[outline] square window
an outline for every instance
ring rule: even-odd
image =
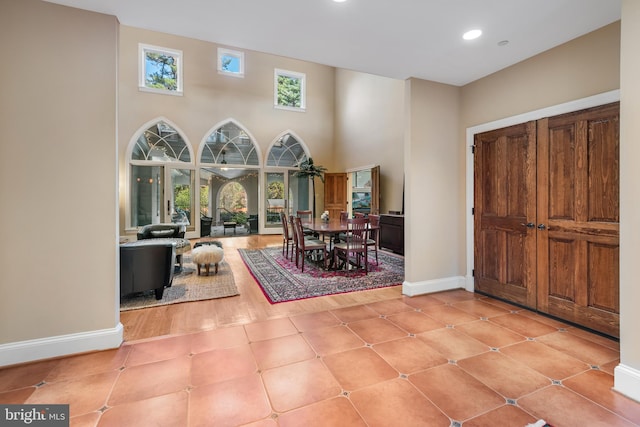
[[[244,76],[244,54],[245,53],[222,48],[218,48],[218,57],[217,68],[219,73],[222,74],[243,78]]]
[[[150,92],[177,95],[182,96],[182,51],[167,49],[149,45],[139,44],[139,90]]]
[[[279,69],[275,69],[274,77],[274,104],[276,108],[288,109],[298,111],[304,111],[306,107],[306,74]]]

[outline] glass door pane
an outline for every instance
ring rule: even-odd
[[[310,182],[309,178],[303,177],[295,177],[294,174],[298,171],[288,171],[288,205],[290,208],[288,214],[293,216],[299,210],[310,210]]]
[[[285,178],[286,176],[284,172],[265,172],[265,207],[265,229],[280,229],[281,227],[280,213],[284,212],[288,214],[285,196],[285,184],[286,186]]]
[[[171,222],[184,226],[185,231],[191,231],[195,229],[193,216],[195,205],[195,171],[188,169],[168,168],[170,176],[169,184],[170,188],[167,192],[170,198],[167,202],[167,212],[170,216],[168,217]]]
[[[164,168],[161,166],[147,166],[131,165],[131,172],[130,205],[131,226],[136,227],[140,227],[145,225],[161,223],[164,219],[164,186],[163,182],[164,178]]]

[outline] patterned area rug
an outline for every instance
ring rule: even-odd
[[[232,272],[228,264],[223,260],[219,265],[219,270],[216,275],[212,266],[210,276],[204,275],[198,276],[195,264],[191,263],[190,253],[183,255],[183,269],[181,273],[174,276],[172,287],[165,288],[162,300],[156,300],[153,291],[126,296],[121,300],[120,311],[125,311],[193,301],[221,298],[239,295]]]
[[[295,266],[295,262],[287,259],[282,254],[281,247],[269,247],[261,250],[238,249],[243,260],[271,303],[276,303],[328,295],[386,287],[403,284],[404,276],[404,258],[378,251],[380,266],[375,266],[375,257],[372,264],[370,259],[369,272],[366,276],[364,272],[332,271],[326,271],[310,262],[305,262],[305,273]]]

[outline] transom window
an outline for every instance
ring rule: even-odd
[[[219,73],[236,77],[244,78],[244,53],[237,51],[222,48],[218,48],[218,57],[217,68]]]
[[[160,121],[150,127],[141,134],[132,150],[131,160],[142,160],[168,162],[180,161],[181,162],[191,162],[191,157],[187,145],[181,135],[171,126],[164,121]]]
[[[267,166],[284,167],[298,167],[303,162],[307,160],[307,156],[303,146],[292,134],[288,133],[278,139],[273,145],[269,151],[266,162]]]
[[[275,92],[274,105],[278,108],[302,111],[306,108],[306,74],[279,69],[275,69],[274,76],[274,86]]]
[[[255,145],[249,135],[241,128],[236,124],[232,122],[228,122],[221,126],[208,136],[203,147],[200,162],[208,164],[228,165],[259,166],[259,162],[258,153]]]
[[[169,49],[143,44],[139,44],[139,89],[143,91],[176,95],[182,95],[183,90],[182,83],[182,51]]]

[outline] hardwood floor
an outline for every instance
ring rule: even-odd
[[[242,260],[237,248],[261,248],[272,245],[281,245],[282,239],[281,235],[251,235],[245,236],[221,238],[225,252],[224,262],[228,263],[232,270],[240,295],[235,297],[169,305],[160,307],[122,312],[120,320],[124,326],[124,341],[132,341],[160,336],[180,334],[214,329],[221,326],[246,324],[255,321],[279,318],[305,313],[311,313],[331,309],[346,307],[397,298],[401,296],[401,286],[314,298],[276,304],[269,303]],[[198,240],[193,238],[192,245]]]

